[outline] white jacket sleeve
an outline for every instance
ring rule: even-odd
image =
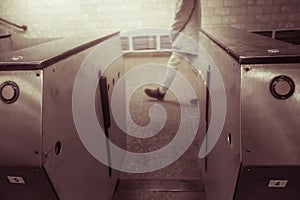
[[[178,0],[177,2],[175,14],[173,23],[171,29],[177,32],[181,32],[184,28],[190,17],[193,11],[195,3],[196,0]]]

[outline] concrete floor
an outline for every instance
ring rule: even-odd
[[[170,165],[160,170],[152,172],[139,174],[125,173],[121,173],[120,182],[115,194],[114,200],[146,200],[158,199],[165,200],[169,199],[176,200],[181,200],[185,199],[194,200],[206,200],[200,167],[201,163],[198,157],[198,153],[200,144],[197,135],[194,142],[184,154],[180,158]],[[165,125],[159,134],[147,139],[139,139],[127,135],[127,143],[126,147],[128,151],[137,152],[150,152],[161,148],[170,142],[176,133],[180,119],[180,107],[175,96],[171,93],[167,93],[164,101],[157,101],[146,96],[143,91],[147,87],[156,87],[156,85],[145,85],[137,90],[130,98],[130,103],[129,110],[135,123],[141,126],[145,125],[149,123],[148,110],[153,103],[158,103],[162,105],[168,113],[168,117]],[[140,65],[148,63],[158,63],[165,64],[169,57],[168,53],[159,54],[147,53],[140,53],[140,54],[125,56],[124,59],[126,71]],[[200,79],[184,62],[179,70],[190,82],[195,89],[199,83]]]

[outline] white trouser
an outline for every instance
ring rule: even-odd
[[[163,81],[159,89],[162,93],[165,93],[168,89],[172,83],[176,75],[176,71],[178,70],[179,65],[180,65],[183,58],[186,58],[189,63],[190,64],[191,64],[194,69],[194,70],[198,71],[198,57],[199,56],[186,53],[183,53],[173,52],[169,59],[168,63],[167,64],[167,70]]]

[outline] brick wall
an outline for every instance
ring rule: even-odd
[[[172,20],[176,0],[1,0],[0,9],[0,17],[7,19],[20,24],[26,24],[29,28],[25,35],[31,37],[64,37],[82,34],[86,32],[105,31],[110,31],[119,30],[124,31],[142,27],[157,27],[168,28]],[[300,0],[202,0],[202,5],[203,25],[208,26],[229,25],[249,30],[272,29],[300,28]]]
[[[228,25],[248,30],[256,30],[279,29],[289,29],[300,28],[300,0],[203,0],[202,4],[203,20],[202,19],[203,26],[211,26]]]
[[[25,36],[38,37],[51,37],[70,36],[92,31],[94,32],[122,30],[122,31],[129,30],[141,27],[157,27],[168,28],[173,16],[175,5],[174,0],[94,0],[1,0],[0,7],[0,17],[7,19],[20,24],[26,24],[29,28]]]

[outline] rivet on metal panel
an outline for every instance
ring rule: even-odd
[[[247,72],[251,70],[251,67],[250,66],[246,66],[245,68],[244,66],[244,70]]]
[[[40,73],[36,73],[36,76],[39,77],[40,77]]]

